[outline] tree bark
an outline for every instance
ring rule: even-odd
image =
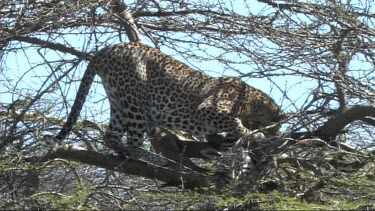
[[[183,185],[187,188],[190,187],[207,186],[209,181],[209,176],[184,167],[175,163],[173,163],[167,167],[161,167],[152,165],[139,160],[136,160],[110,154],[104,154],[97,152],[69,146],[61,146],[46,154],[41,160],[41,163],[52,159],[59,158],[75,161],[85,164],[91,165],[132,175],[141,176],[152,179],[157,179],[169,185]]]
[[[375,107],[370,105],[355,105],[353,106],[347,106],[332,118],[330,119],[317,130],[314,134],[315,135],[322,139],[327,141],[330,140],[334,140],[342,131],[347,125],[357,120],[360,120],[368,116],[375,117]]]

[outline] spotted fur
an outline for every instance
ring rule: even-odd
[[[202,136],[226,132],[230,134],[239,136],[246,135],[251,130],[267,126],[280,120],[281,111],[278,105],[267,95],[259,90],[248,85],[236,77],[226,77],[214,78],[193,69],[177,60],[141,43],[130,43],[107,47],[97,53],[91,60],[83,77],[73,106],[67,121],[56,138],[60,140],[65,138],[76,122],[96,73],[100,76],[110,102],[110,121],[109,126],[104,136],[104,140],[108,147],[126,155],[144,159],[157,164],[165,163],[158,156],[142,149],[144,135],[155,125],[171,129],[175,129],[187,132],[193,135]],[[122,141],[122,137],[127,132],[127,146]]]

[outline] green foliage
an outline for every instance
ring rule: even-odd
[[[155,182],[137,177],[133,177],[111,172],[104,172],[98,168],[58,159],[43,164],[35,165],[23,161],[24,157],[17,153],[9,155],[4,153],[0,165],[0,171],[1,181],[8,181],[11,186],[0,182],[3,194],[0,200],[0,208],[7,209],[23,209],[27,208],[62,209],[66,210],[77,209],[160,209],[196,210],[201,209],[223,209],[236,210],[240,209],[253,210],[259,209],[276,210],[291,210],[366,209],[375,207],[375,189],[373,173],[375,169],[371,162],[364,167],[355,171],[343,171],[343,169],[331,169],[318,177],[308,169],[300,168],[295,172],[294,166],[283,162],[276,171],[268,177],[254,177],[219,187],[213,186],[188,190],[176,187],[160,187]],[[26,188],[26,182],[30,176],[30,172],[36,172],[40,181],[36,189],[31,191]],[[289,177],[285,176],[285,169],[289,169]],[[12,199],[16,199],[13,203],[9,203]],[[284,177],[277,177],[273,175],[280,175]],[[16,194],[20,198],[15,198]]]
[[[88,197],[92,192],[92,186],[88,184],[82,183],[76,186],[75,189],[71,189],[70,191],[65,194],[53,192],[44,192],[33,195],[28,199],[33,200],[37,203],[39,207],[44,207],[49,209],[60,210],[73,210],[78,209],[83,210],[87,209],[92,211],[93,207],[86,204]]]
[[[357,209],[360,207],[367,207],[371,208],[375,205],[373,202],[359,201],[348,201],[345,199],[332,199],[325,201],[307,202],[300,197],[291,194],[287,192],[283,192],[275,190],[269,193],[247,193],[243,196],[235,196],[231,194],[215,195],[216,201],[213,207],[221,209],[226,208],[236,210],[236,209],[273,210],[333,210],[331,209],[340,210]]]
[[[40,148],[38,140],[42,134],[56,132],[65,121],[65,115],[69,109],[84,67],[83,56],[109,45],[124,41],[124,18],[109,6],[110,1],[20,1],[0,0],[2,26],[0,35],[1,88],[0,117],[0,209],[99,210],[195,210],[208,209],[251,210],[255,209],[276,210],[302,210],[375,209],[374,110],[374,38],[374,1],[299,1],[237,1],[180,1],[135,1],[126,5],[147,35],[147,40],[165,52],[200,70],[210,70],[213,75],[236,75],[273,96],[290,116],[283,125],[285,137],[290,133],[308,131],[315,135],[321,135],[327,142],[315,138],[303,140],[280,139],[274,140],[275,146],[270,139],[245,149],[258,161],[257,166],[232,184],[199,188],[189,191],[181,187],[161,187],[157,181],[122,174],[96,167],[60,159],[39,162],[47,150]],[[65,140],[69,144],[95,149],[107,149],[98,135],[105,129],[109,113],[102,89],[95,89],[87,100],[85,108],[70,137]],[[352,119],[342,128],[332,127],[332,131],[323,129],[328,125],[335,126],[341,119]],[[348,141],[354,148],[349,148],[343,144],[331,145],[335,138]],[[203,166],[211,171],[220,170],[215,164],[221,161],[212,161]],[[227,157],[231,162],[236,158],[233,154]],[[231,164],[223,163],[226,171]],[[100,81],[96,81],[94,86],[100,87]],[[364,154],[356,149],[367,150]]]

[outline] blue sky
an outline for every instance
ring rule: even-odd
[[[59,60],[75,58],[70,55],[52,51],[47,49],[30,48],[29,44],[22,43],[12,47],[19,49],[11,52],[4,56],[2,65],[4,69],[1,76],[0,103],[10,103],[20,98],[23,99],[28,95],[32,97],[35,95],[37,89],[45,82],[46,78],[54,70],[58,68]],[[315,82],[297,77],[276,77],[271,79],[276,83],[272,84],[268,79],[250,78],[243,78],[244,81],[253,86],[262,90],[266,93],[271,95],[279,104],[283,106],[284,111],[295,111],[302,104],[306,101],[307,95],[316,85]],[[224,65],[216,61],[205,61],[197,62],[193,60],[186,61],[180,56],[166,47],[162,47],[162,51],[192,66],[198,67],[214,77],[225,75],[230,76],[238,76],[238,73],[230,69],[226,69]],[[95,83],[90,96],[87,100],[87,105],[94,105],[89,103],[95,103],[95,105],[100,111],[94,114],[89,110],[85,110],[80,114],[83,117],[108,118],[108,102],[105,101],[105,94],[102,88],[99,84]],[[68,93],[68,99],[72,102],[79,85],[79,81],[87,64],[86,62],[81,62],[80,67],[75,72],[60,83],[62,89],[48,95],[52,98],[61,100],[62,93]],[[233,7],[238,13],[246,14],[250,11],[255,14],[264,14],[273,10],[265,10],[265,5],[254,1],[248,7],[244,7],[242,1],[226,1],[227,7]],[[86,48],[95,44],[85,45],[83,43],[87,42],[87,37],[82,35],[72,35],[66,37],[65,41],[59,38],[50,41],[63,43],[65,42],[79,50],[83,50]],[[19,88],[23,88],[20,92],[13,95],[6,94],[13,87],[4,87],[5,83],[2,80],[12,80],[11,84]],[[228,53],[223,55],[227,59],[240,60],[243,59],[234,53]],[[250,71],[256,64],[241,64],[239,70]],[[219,55],[224,52],[217,51],[213,48],[207,48],[208,53],[214,55]],[[64,82],[69,82],[72,80],[76,80],[72,87],[64,87]],[[65,116],[70,107],[59,111],[58,115]],[[51,66],[45,65],[43,56],[52,61]],[[281,90],[287,90],[289,99],[286,99]],[[69,69],[70,63],[62,67],[64,69]],[[101,112],[104,112],[102,117],[96,115]],[[151,44],[146,38],[146,43]],[[355,67],[357,63],[351,65]],[[196,53],[202,53],[197,51]],[[52,78],[49,83],[53,80]]]
[[[50,74],[49,67],[41,66],[33,66],[38,65],[43,62],[42,54],[45,54],[48,60],[56,60],[65,59],[72,56],[54,52],[46,49],[38,50],[35,48],[27,48],[31,45],[24,43],[14,46],[20,50],[9,53],[4,56],[2,65],[3,71],[1,80],[5,79],[14,81],[17,86],[25,88],[25,92],[18,94],[23,95],[32,94],[34,93],[27,93],[27,89],[32,89],[43,83],[43,78],[37,76]],[[199,63],[190,60],[184,62],[189,63],[204,70],[208,70],[207,73],[214,76],[231,75],[236,75],[234,71],[224,69],[223,65],[214,61]],[[83,36],[72,35],[72,36],[66,38],[69,44],[80,50],[82,49],[83,44],[87,38]],[[6,94],[7,90],[13,88],[2,86],[0,90],[0,101],[3,103],[10,103],[17,99],[19,96]],[[245,14],[245,9],[239,9],[239,4],[234,1],[227,1],[226,3],[229,7],[233,7],[241,13],[242,10]],[[267,86],[263,83],[255,83],[250,80],[246,81],[263,90],[267,90]],[[171,55],[178,59],[183,61],[183,59],[177,55],[173,55],[173,52],[166,48],[162,48],[163,52]],[[255,2],[251,5],[253,10],[260,8],[261,4]],[[215,51],[211,50],[209,53],[215,54]],[[124,1],[129,4],[134,1]],[[146,43],[153,45],[152,44],[145,39]],[[57,39],[52,42],[59,42]],[[26,47],[26,49],[19,49]],[[46,74],[42,72],[47,71]]]

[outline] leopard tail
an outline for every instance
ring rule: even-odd
[[[90,63],[87,68],[82,78],[74,103],[72,107],[69,115],[63,127],[55,138],[60,141],[61,141],[66,138],[66,137],[71,131],[73,127],[76,123],[80,113],[82,109],[87,96],[94,79],[97,72],[93,65]]]

